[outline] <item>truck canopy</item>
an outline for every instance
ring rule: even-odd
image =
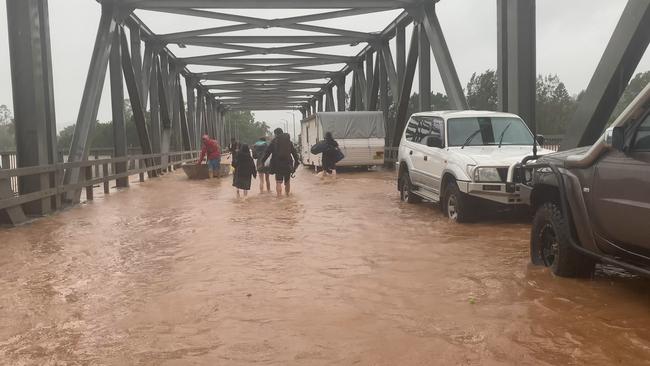
[[[382,112],[320,112],[316,114],[317,121],[321,124],[324,133],[331,132],[335,139],[356,139],[379,138],[385,138],[385,124],[384,117]]]

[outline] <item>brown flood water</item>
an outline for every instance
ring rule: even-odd
[[[392,172],[345,173],[335,182],[322,183],[306,171],[300,171],[292,197],[280,199],[255,192],[247,202],[236,200],[229,180],[190,182],[180,172],[130,189],[17,229],[0,230],[0,365],[546,365],[650,365],[650,281],[607,270],[592,280],[555,279],[546,269],[529,266],[528,249],[529,224],[502,220],[472,225],[451,225],[433,205],[408,205],[399,202]]]

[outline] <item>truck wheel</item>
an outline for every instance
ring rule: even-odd
[[[563,277],[590,277],[594,270],[595,262],[591,259],[572,249],[569,242],[570,234],[570,229],[566,219],[557,204],[552,202],[547,202],[538,208],[533,221],[530,245],[532,263],[541,264],[550,268],[555,275]]]
[[[422,201],[421,197],[417,196],[416,194],[412,193],[412,185],[408,171],[404,171],[400,178],[401,182],[400,183],[400,199],[405,202],[413,204],[414,203],[418,203]]]
[[[456,182],[450,182],[447,186],[444,192],[443,199],[441,203],[444,214],[453,221],[461,223],[471,222],[473,218],[471,210],[470,198],[461,192]]]

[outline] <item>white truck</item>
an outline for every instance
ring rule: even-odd
[[[524,157],[533,155],[533,145],[538,143],[537,154],[544,155],[553,152],[540,147],[542,136],[535,137],[521,118],[513,114],[484,111],[438,111],[413,114],[409,121],[400,142],[398,160],[398,187],[401,199],[410,203],[418,202],[424,199],[439,203],[444,213],[452,220],[459,222],[471,221],[475,216],[481,203],[490,202],[508,206],[523,205],[515,179],[520,170],[514,169]]]
[[[382,112],[318,112],[301,122],[300,144],[302,164],[307,166],[322,167],[322,154],[315,155],[311,153],[311,147],[315,145],[322,140],[326,132],[332,133],[345,157],[342,161],[338,162],[336,166],[343,166],[370,167],[384,164],[385,134],[385,121]]]

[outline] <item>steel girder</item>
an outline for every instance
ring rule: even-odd
[[[140,99],[141,95],[138,85],[141,87],[141,78],[138,78],[136,73],[133,68],[134,63],[133,58],[138,58],[142,56],[136,54],[132,58],[129,52],[129,45],[123,30],[117,33],[121,38],[121,47],[122,69],[128,92],[134,119],[142,153],[148,155],[152,154],[151,143],[145,117],[146,102]],[[146,158],[145,163],[147,167],[155,165],[152,160]],[[155,172],[150,172],[149,176],[155,176]],[[135,64],[139,64],[137,61]]]
[[[650,2],[646,0],[630,0],[625,8],[606,49],[573,118],[561,147],[562,150],[593,144],[600,137],[616,106],[646,50],[650,41]]]
[[[325,2],[318,0],[122,0],[125,5],[143,9],[154,8],[182,9],[191,8],[214,9],[319,9],[344,9],[349,8],[351,4],[349,0],[332,0]],[[392,9],[399,8],[403,6],[416,3],[416,0],[355,0],[352,4],[354,8],[375,8]]]
[[[68,157],[68,162],[77,162],[87,160],[90,147],[89,139],[94,129],[101,97],[114,35],[118,26],[117,21],[120,17],[119,8],[111,3],[102,3],[102,12],[88,74],[85,85],[80,108]],[[64,184],[78,184],[80,179],[80,168],[72,168],[65,171]],[[79,202],[81,189],[68,193],[66,197],[68,201],[75,203]]]
[[[431,67],[430,58],[431,48],[426,34],[425,27],[421,24],[418,25],[419,37],[419,58],[418,62],[419,76],[419,111],[429,111],[431,108]]]
[[[499,91],[500,107],[504,111],[518,114],[528,124],[532,131],[536,131],[535,115],[536,99],[536,44],[535,15],[535,0],[498,0],[498,55]]]
[[[375,45],[384,43],[395,34],[397,27],[403,27],[412,21],[405,11],[381,33],[370,33],[306,24],[315,21],[416,6],[425,0],[375,1],[363,0],[341,3],[341,10],[325,11],[321,13],[275,19],[265,19],[228,13],[213,9],[246,8],[279,8],[330,9],[337,8],[336,4],[324,4],[312,1],[244,1],[230,4],[226,1],[168,1],[160,0],[150,1],[122,0],[123,6],[152,11],[222,20],[241,23],[237,24],[156,35],[147,29],[140,32],[143,39],[153,40],[163,45],[170,43],[215,47],[232,50],[232,52],[176,59],[182,65],[207,65],[236,68],[230,71],[192,74],[186,67],[181,73],[186,77],[195,77],[203,83],[207,80],[238,81],[246,83],[307,81],[324,78],[335,79],[337,73],[305,69],[310,66],[342,64],[346,65],[339,73],[345,75],[353,70],[349,65],[366,61],[366,70],[357,72],[356,78],[359,108],[368,107],[372,98],[372,82],[374,75],[371,58]],[[227,35],[223,33],[254,29],[263,29],[273,27],[314,32],[323,34],[312,36],[242,36]],[[368,44],[359,55],[352,57],[317,52],[318,48],[337,45],[356,44],[361,42]],[[344,109],[345,90],[337,84],[338,110]],[[321,95],[326,96],[327,89],[336,83],[313,83]],[[264,48],[252,45],[265,43],[299,43],[285,46]],[[287,57],[280,58],[253,57],[258,55],[263,56],[269,54],[279,54]],[[272,92],[290,90],[290,85],[278,86]],[[134,14],[130,19],[142,28],[146,28]],[[303,104],[314,100],[311,93],[306,95]],[[283,71],[287,74],[271,73],[267,71]],[[218,91],[212,91],[217,98],[221,95]],[[227,91],[234,87],[225,86]]]
[[[57,163],[56,142],[56,125],[54,109],[54,98],[52,82],[51,48],[50,44],[48,4],[47,0],[8,0],[7,5],[10,55],[16,128],[17,162],[19,168],[52,164]],[[31,215],[46,215],[59,205],[58,198],[53,200],[49,197],[19,206],[7,210],[8,218],[12,223],[17,224],[25,219],[24,213]],[[19,193],[26,194],[52,188],[59,183],[52,174],[19,177]],[[9,180],[0,180],[0,185],[5,185],[3,191],[10,192]],[[0,191],[0,199],[5,198]]]
[[[410,95],[409,91],[411,90],[417,64],[419,53],[419,38],[420,34],[419,30],[419,26],[414,26],[413,32],[405,69],[405,72],[399,99],[397,105],[397,113],[394,130],[393,141],[392,146],[399,146],[402,131],[405,129],[408,117],[407,114],[408,106]]]
[[[446,92],[448,97],[451,108],[460,110],[469,108],[451,56],[448,47],[435,11],[435,3],[422,3],[422,25],[423,29],[422,33],[426,33],[430,45]]]
[[[122,30],[119,26],[114,35],[109,62],[110,74],[111,96],[113,137],[114,149],[114,157],[126,157],[128,152],[126,126],[124,106],[125,101],[122,65],[121,34]],[[113,168],[116,174],[121,174],[127,171],[127,162],[121,162],[115,164]],[[116,186],[121,188],[130,186],[128,177],[123,177],[116,180]]]

